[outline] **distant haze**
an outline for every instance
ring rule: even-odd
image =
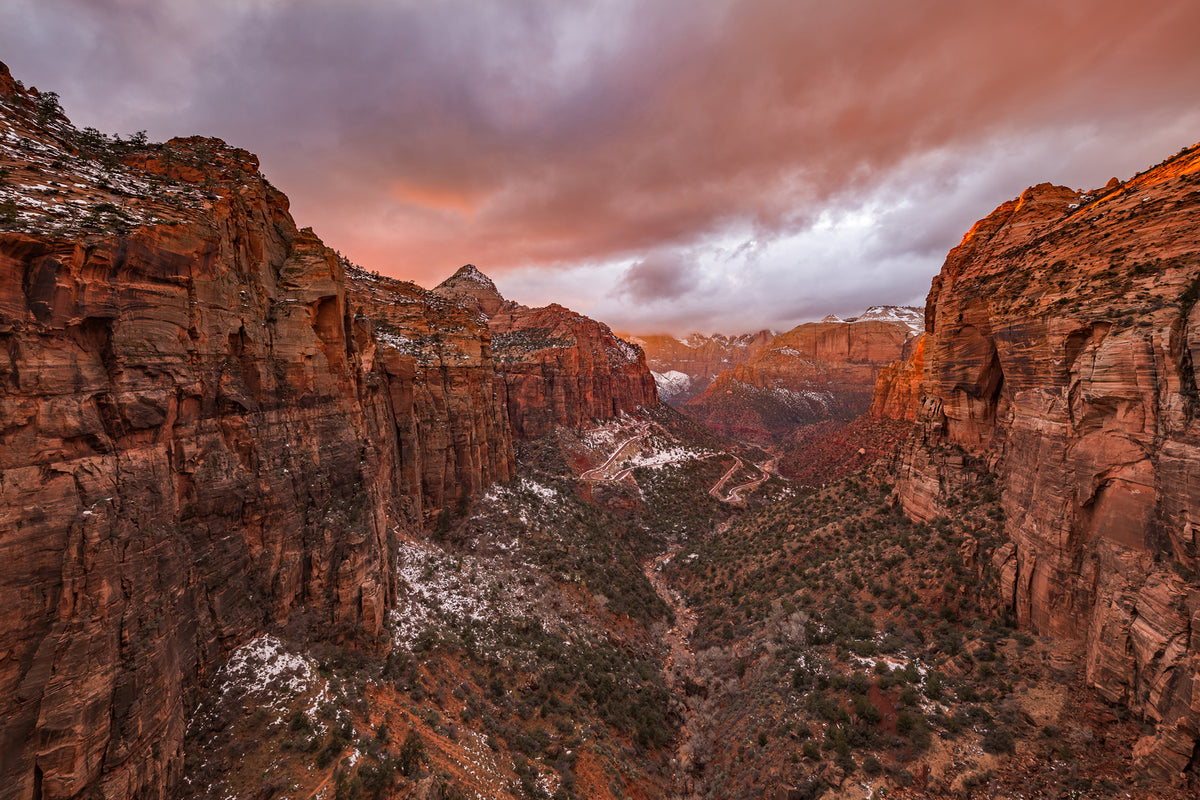
[[[946,253],[975,220],[1031,184],[1048,181],[1086,189],[1129,175],[1200,139],[1200,4],[1194,0],[984,0],[590,0],[389,0],[7,0],[0,30],[0,57],[25,84],[57,91],[74,123],[127,134],[145,128],[154,140],[195,133],[216,136],[260,154],[265,174],[290,196],[295,219],[362,266],[432,287],[465,262],[479,265],[508,297],[532,306],[557,301],[633,333],[782,329],[832,313],[851,316],[874,304],[920,305]]]

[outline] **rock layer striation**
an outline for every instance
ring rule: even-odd
[[[1160,777],[1177,777],[1200,764],[1200,536],[1195,512],[1200,506],[1200,390],[1194,365],[1200,352],[1200,226],[1200,148],[1192,147],[1124,183],[1113,180],[1102,190],[1084,193],[1045,184],[1031,188],[978,223],[950,253],[929,294],[918,432],[904,453],[898,492],[906,512],[920,520],[936,516],[976,470],[997,474],[1010,541],[994,553],[992,563],[1003,603],[1037,632],[1086,643],[1086,679],[1110,701],[1129,705],[1153,725],[1134,753],[1144,769]],[[901,402],[894,390],[880,391],[876,410],[893,416]],[[905,383],[912,365],[887,373],[892,385]]]
[[[22,88],[0,64],[0,565],[0,798],[165,797],[183,776],[182,747],[187,717],[199,687],[234,647],[267,629],[291,625],[364,646],[383,645],[383,623],[396,595],[395,530],[428,520],[451,504],[513,474],[512,434],[535,435],[554,423],[575,424],[654,402],[653,383],[639,350],[612,337],[606,327],[556,308],[508,314],[501,327],[510,340],[549,331],[550,352],[507,344],[498,360],[484,313],[499,307],[376,276],[352,267],[290,217],[287,199],[259,174],[257,158],[213,138],[176,139],[164,144],[115,139],[71,126],[53,97]]]
[[[680,405],[704,390],[718,374],[748,361],[768,346],[776,334],[766,329],[752,333],[733,335],[694,333],[683,339],[667,335],[651,335],[625,338],[643,348],[649,367],[657,377],[660,399],[672,405]]]
[[[496,386],[507,407],[512,434],[519,438],[536,438],[549,432],[556,425],[579,427],[597,419],[603,420],[658,404],[657,389],[642,348],[615,335],[608,326],[556,304],[534,309],[503,298],[492,281],[471,265],[466,265],[432,291],[449,298],[474,311],[486,323],[496,364]]]
[[[848,421],[869,410],[877,376],[886,365],[909,356],[917,333],[912,316],[885,318],[865,316],[851,321],[834,320],[802,324],[774,338],[769,346],[745,363],[721,373],[703,393],[685,403],[684,411],[720,433],[765,444],[778,442],[797,427],[826,420]]]

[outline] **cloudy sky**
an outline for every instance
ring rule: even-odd
[[[630,332],[741,331],[860,311],[871,303],[920,304],[947,251],[973,222],[1030,184],[1048,181],[1085,189],[1128,176],[1200,140],[1200,2],[1187,0],[267,0],[6,0],[0,14],[0,57],[25,84],[57,92],[74,123],[126,134],[145,129],[154,140],[200,132],[258,152],[266,175],[290,196],[296,221],[365,267],[431,286],[468,261],[492,275],[506,296],[534,306],[556,300]]]

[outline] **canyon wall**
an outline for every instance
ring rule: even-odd
[[[507,407],[495,385],[496,375],[488,326],[469,308],[415,285],[376,275],[352,267],[347,270],[348,303],[359,326],[364,356],[386,384],[397,441],[397,492],[418,502],[421,519],[455,504],[460,497],[478,495],[492,482],[512,479],[515,465]]]
[[[915,422],[919,405],[921,384],[924,372],[925,338],[923,334],[914,341],[911,355],[906,359],[894,362],[881,370],[874,384],[869,414],[873,419]]]
[[[659,397],[642,348],[613,334],[607,325],[555,304],[534,309],[503,298],[490,278],[468,263],[431,291],[475,313],[491,333],[490,345],[496,364],[496,391],[504,400],[513,436],[528,439],[545,435],[556,425],[580,428],[595,419],[606,419],[656,405]]]
[[[578,355],[558,346],[552,359],[535,353],[512,386],[497,372],[487,322],[470,305],[353,268],[289,215],[287,199],[259,174],[257,158],[217,140],[194,137],[156,145],[73,128],[51,96],[24,89],[0,68],[0,565],[0,798],[164,797],[183,776],[182,742],[197,688],[234,647],[263,631],[286,624],[363,646],[384,645],[384,619],[396,596],[395,533],[513,474],[512,430],[530,434],[529,420],[580,423],[653,401],[653,382],[637,351],[598,332]]]
[[[707,335],[695,333],[683,339],[667,335],[649,335],[638,337],[622,337],[643,348],[648,366],[658,377],[660,399],[672,405],[680,405],[703,391],[719,373],[750,360],[768,346],[777,334],[766,329],[739,335]]]
[[[1200,350],[1200,225],[1200,149],[1193,147],[1135,177],[1087,194],[1045,184],[1029,189],[978,223],[949,255],[929,294],[918,429],[904,452],[897,494],[910,517],[933,518],[974,474],[990,471],[997,474],[1010,541],[994,553],[992,563],[1003,603],[1038,633],[1084,641],[1086,680],[1111,702],[1129,705],[1153,725],[1134,752],[1140,766],[1157,777],[1176,777],[1200,763],[1200,555],[1196,511],[1200,506],[1200,395],[1194,365]]]
[[[303,610],[315,624],[369,639],[378,635],[395,589],[388,537],[392,521],[411,513],[396,490],[397,445],[383,384],[372,377],[350,332],[340,263],[310,232],[295,229],[284,197],[257,178],[254,158],[211,139],[202,145],[239,169],[205,174],[206,190],[195,207],[156,210],[165,221],[121,233],[83,232],[79,236],[0,233],[0,400],[4,408],[0,440],[0,603],[0,719],[0,773],[4,797],[67,798],[89,791],[120,799],[142,791],[158,796],[179,779],[189,691],[234,644]],[[71,181],[70,164],[43,168],[37,180]],[[194,142],[169,142],[175,160],[195,155]]]
[[[658,404],[657,390],[641,349],[614,335],[608,327],[556,304],[532,309],[510,304],[493,316],[489,322],[497,365],[498,383],[506,399],[514,436],[526,438],[541,436],[557,424],[579,427],[594,418],[606,419]]]
[[[854,321],[828,321],[802,324],[778,336],[753,358],[718,375],[705,391],[684,404],[683,410],[714,430],[727,435],[766,444],[777,443],[801,426],[830,419],[848,421],[869,410],[877,377],[886,365],[910,355],[917,333],[911,320],[867,318]]]

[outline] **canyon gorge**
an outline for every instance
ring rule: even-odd
[[[1200,355],[1200,145],[1092,192],[1038,184],[981,219],[948,255],[922,309],[876,305],[860,315],[738,335],[626,336],[556,303],[534,309],[504,298],[487,274],[468,264],[430,290],[354,264],[297,222],[253,154],[214,138],[120,139],[72,126],[51,94],[25,88],[0,64],[0,797],[16,800],[272,797],[852,797],[860,784],[901,797],[951,797],[992,780],[1015,795],[1030,774],[1059,789],[1069,751],[1044,745],[1072,714],[1061,693],[1079,688],[1096,725],[1072,741],[1071,757],[1127,765],[1089,788],[1106,796],[1186,797],[1200,778],[1200,388],[1193,363]],[[979,771],[959,768],[968,749]]]

